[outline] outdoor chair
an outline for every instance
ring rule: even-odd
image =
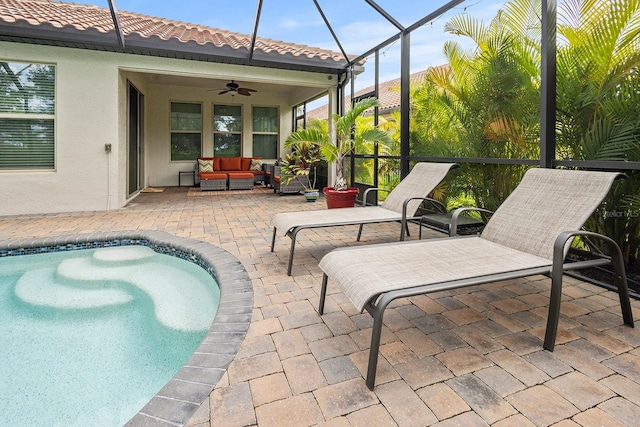
[[[300,176],[296,179],[293,179],[286,184],[283,183],[282,180],[285,176],[281,173],[281,166],[274,166],[273,179],[273,186],[274,192],[280,195],[291,194],[301,194],[305,189],[305,184],[307,189],[311,187],[308,176]]]
[[[345,208],[279,213],[272,216],[273,233],[271,247],[273,253],[278,229],[291,239],[287,273],[291,275],[295,247],[297,234],[304,229],[326,227],[350,225],[360,225],[356,241],[360,241],[364,223],[401,222],[400,240],[404,240],[408,220],[419,219],[415,214],[421,203],[444,178],[454,165],[449,163],[428,163],[424,162],[416,164],[408,175],[391,191],[386,199],[381,205]],[[369,191],[387,191],[379,188],[370,188],[365,191],[363,198],[366,202]]]
[[[324,256],[319,263],[323,276],[318,313],[323,314],[328,280],[331,279],[359,311],[367,310],[373,318],[373,324],[366,384],[372,391],[374,387],[384,310],[395,299],[540,274],[547,275],[552,279],[544,348],[553,352],[560,312],[563,271],[612,263],[624,322],[633,328],[633,319],[622,255],[618,245],[611,239],[603,235],[579,230],[606,195],[618,173],[544,169],[528,170],[521,182],[490,218],[481,235],[453,237],[336,249]],[[566,258],[574,238],[579,236],[591,249],[589,257],[570,260]],[[611,255],[606,257],[591,244],[597,238],[608,247]]]

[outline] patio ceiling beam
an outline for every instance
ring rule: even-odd
[[[115,32],[120,49],[123,51],[125,50],[125,42],[124,37],[120,23],[116,5],[114,0],[108,0],[109,7],[111,15],[114,25]]]
[[[257,0],[257,6],[252,35],[249,51],[248,62],[250,66],[252,61],[256,42],[258,29],[259,25],[263,0]]]
[[[372,0],[364,0],[381,15],[391,23],[400,31],[404,31],[405,27],[403,26],[396,20],[385,10]]]
[[[334,31],[331,25],[325,15],[322,9],[317,0],[313,0],[314,3],[317,9],[334,39],[346,61],[349,63],[349,59]],[[348,63],[347,68],[349,65]]]

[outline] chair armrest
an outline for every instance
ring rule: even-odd
[[[578,231],[566,232],[561,233],[556,239],[554,243],[554,253],[553,258],[554,265],[563,265],[572,243],[575,237],[584,237],[591,247],[593,243],[589,240],[594,239],[598,239],[603,241],[608,246],[611,251],[611,256],[604,255],[599,249],[591,250],[589,252],[594,258],[608,260],[615,260],[617,256],[622,261],[622,253],[617,243],[612,239],[602,234],[583,230],[576,230]],[[571,263],[567,266],[575,265],[576,266],[581,265],[576,263]]]
[[[407,215],[407,211],[408,203],[413,200],[420,200],[427,201],[433,204],[438,207],[438,208],[443,209],[443,213],[446,213],[446,207],[440,202],[432,198],[428,197],[412,197],[404,200],[403,205],[402,211],[402,215],[406,220]]]
[[[413,198],[408,198],[404,200],[402,208],[402,212],[401,227],[402,227],[400,240],[403,241],[405,240],[405,235],[407,219],[407,211],[408,203],[413,200],[423,200],[442,205],[441,203],[434,199],[427,197],[411,197]]]
[[[495,212],[482,208],[474,207],[461,207],[463,208],[458,208],[452,213],[451,223],[449,231],[449,236],[452,237],[457,235],[458,217],[465,212],[472,211],[487,213],[487,214],[491,215]]]
[[[626,325],[633,327],[634,321],[629,296],[628,287],[623,259],[621,250],[613,239],[598,233],[581,230],[564,232],[557,236],[553,248],[551,276],[551,293],[549,303],[549,311],[544,342],[544,348],[551,351],[554,349],[558,326],[562,293],[562,277],[565,270],[585,268],[610,262],[613,264],[615,281],[617,286],[623,319]],[[565,264],[565,259],[572,242],[578,236],[586,238],[596,238],[603,241],[610,248],[611,254],[610,258],[596,251],[596,259],[574,262]]]
[[[377,187],[371,187],[373,188],[368,188],[364,191],[363,196],[363,206],[366,206],[367,197],[370,191],[377,191],[375,192],[383,191],[388,193],[391,191],[389,190]]]

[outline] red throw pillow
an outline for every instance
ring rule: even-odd
[[[222,170],[220,164],[221,157],[214,157],[213,160],[213,170],[216,171],[220,171]]]

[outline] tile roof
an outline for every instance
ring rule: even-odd
[[[102,50],[110,50],[104,45],[112,45],[112,50],[117,51],[116,35],[110,9],[89,5],[48,0],[0,0],[0,41],[10,36],[23,38],[20,40],[7,40],[34,42],[33,38],[48,39],[48,45],[52,40],[84,42],[85,46],[73,46],[95,48],[97,46],[87,46],[86,43],[103,44]],[[128,53],[137,53],[135,49],[146,45],[150,48],[174,50],[177,54],[188,51],[202,55],[235,57],[236,61],[223,61],[235,63],[247,58],[251,44],[251,35],[242,34],[210,27],[123,11],[119,11],[118,15]],[[258,62],[271,60],[276,62],[301,61],[312,64],[321,62],[334,68],[338,65],[344,66],[346,62],[341,53],[319,48],[257,37],[255,45],[254,56]]]
[[[380,114],[384,114],[400,107],[401,103],[400,94],[400,78],[389,80],[379,84],[378,94],[378,98],[380,102]],[[328,117],[328,106],[324,105],[307,112],[307,119],[323,119]],[[410,74],[410,83],[412,86],[422,84],[429,69]],[[374,92],[374,86],[370,86],[355,92],[355,98]],[[351,101],[351,96],[345,96],[345,105],[350,109]]]

